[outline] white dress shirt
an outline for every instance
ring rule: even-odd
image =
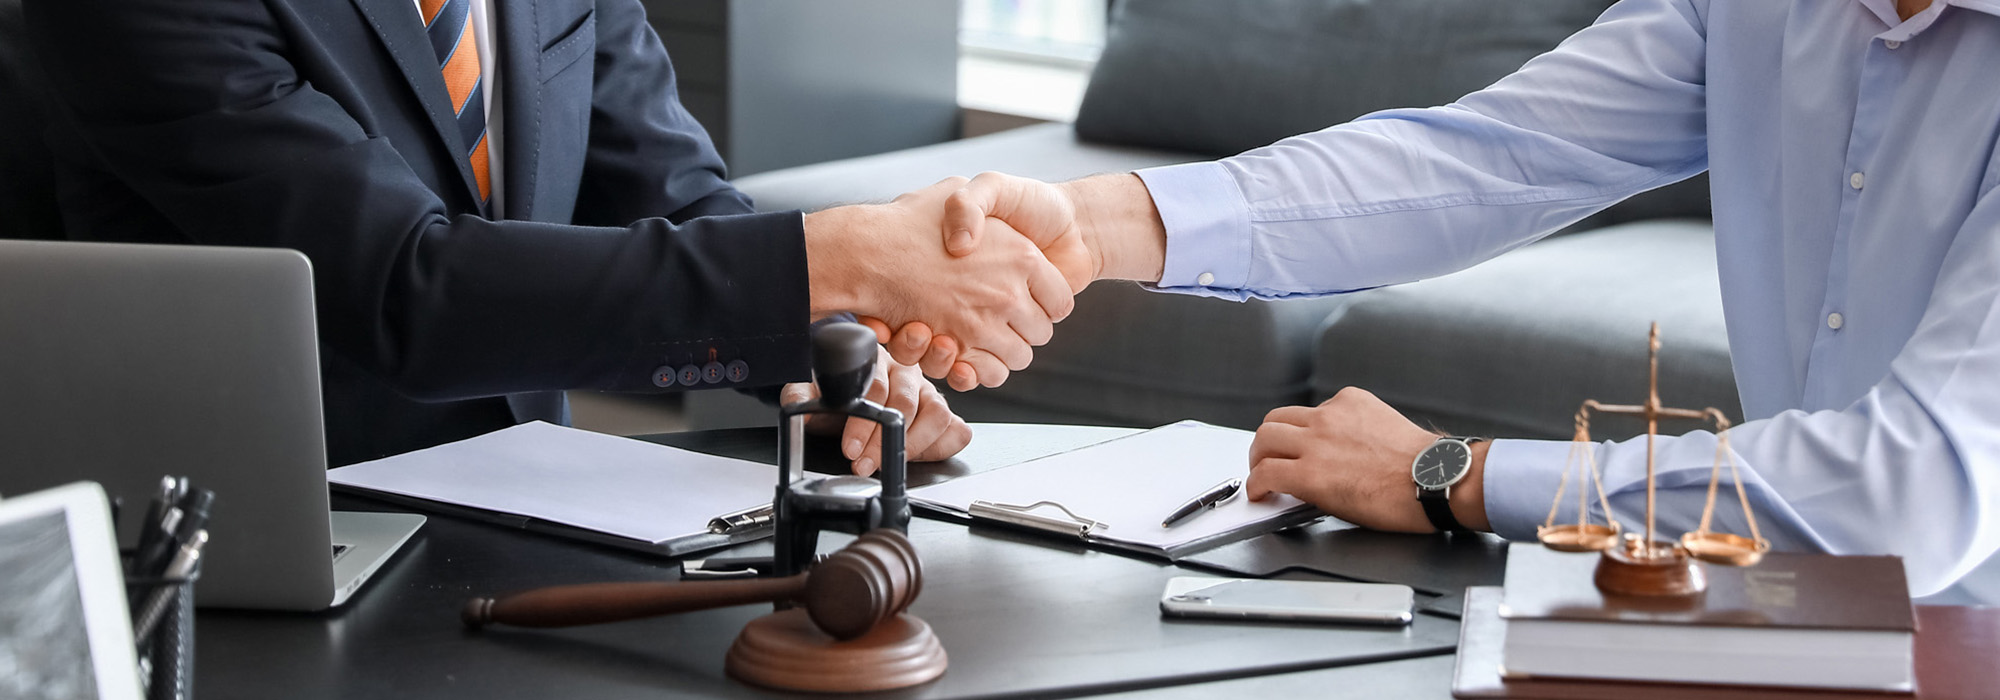
[[[1169,231],[1162,289],[1235,299],[1318,295],[1402,283],[1455,271],[1521,246],[1632,194],[1710,170],[1718,262],[1733,363],[1747,421],[1730,435],[1764,533],[1781,549],[1902,555],[1915,593],[1927,595],[1959,581],[1999,589],[2000,565],[1968,579],[2000,542],[2000,317],[2000,80],[2000,0],[1943,0],[1905,21],[1890,0],[1623,0],[1591,26],[1498,83],[1448,106],[1383,112],[1216,162],[1141,171]],[[1487,515],[1502,536],[1529,540],[1548,512],[1569,446],[1567,442],[1499,440],[1490,449],[1484,480]],[[1716,449],[1713,434],[1695,433],[1659,442],[1659,525],[1669,538],[1697,526]],[[1642,439],[1597,446],[1612,506],[1629,530],[1643,525],[1645,444]],[[1717,505],[1718,528],[1747,532],[1732,497]]]

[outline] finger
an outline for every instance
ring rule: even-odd
[[[960,361],[953,364],[947,382],[953,389],[961,392],[968,391],[978,386],[978,372],[970,362]]]
[[[868,316],[857,316],[857,322],[870,328],[876,334],[878,343],[888,344],[892,339],[892,333],[887,323],[879,319]]]
[[[929,436],[929,444],[921,451],[912,450],[912,461],[940,461],[951,457],[961,451],[970,441],[972,436],[971,429],[961,418],[951,413],[942,395],[932,391],[923,398],[925,417],[934,419],[938,432]]]
[[[893,338],[885,341],[885,346],[889,351],[890,355],[899,365],[916,365],[926,354],[934,337],[931,327],[921,322],[911,322],[896,331]]]
[[[944,401],[944,397],[928,384],[924,384],[913,414],[905,414],[904,424],[911,427],[904,433],[904,448],[909,451],[912,462],[930,462],[930,449],[952,424],[952,409]]]
[[[848,446],[859,445],[856,455],[851,457],[851,469],[854,474],[862,476],[872,475],[880,466],[881,436],[881,426],[875,422],[856,418],[850,418],[843,436],[843,443]]]
[[[780,398],[781,405],[787,405],[812,399],[817,393],[816,388],[813,384],[804,382],[783,385],[781,389]]]
[[[1030,315],[1031,317],[1021,321],[1009,323],[1010,328],[1014,330],[1015,334],[1033,346],[1039,346],[1044,345],[1052,339],[1054,331],[1054,324],[1045,317]]]
[[[928,352],[922,357],[921,366],[926,377],[945,378],[958,360],[960,349],[956,339],[946,335],[933,335]]]
[[[976,380],[968,384],[961,385],[958,381],[958,373],[954,370],[952,388],[961,391],[967,391],[978,386],[995,387],[1002,385],[1010,374],[1008,366],[997,357],[987,352],[975,350],[966,353],[962,356],[963,364],[969,365],[972,369]]]
[[[980,233],[997,193],[990,187],[968,187],[960,189],[947,198],[942,222],[945,236],[945,250],[952,256],[961,258],[977,250]]]
[[[1060,270],[1044,258],[1036,262],[1028,280],[1030,295],[1041,308],[1051,322],[1059,322],[1065,319],[1074,311],[1075,298],[1069,283]],[[1047,343],[1045,339],[1033,344],[1038,346]]]
[[[863,456],[865,445],[877,425],[873,422],[856,418],[848,421],[842,435],[841,442],[843,455],[850,460],[858,460]],[[874,376],[865,395],[865,399],[880,404],[888,394],[888,363],[886,358],[878,358],[874,371]]]
[[[1245,493],[1250,500],[1257,501],[1263,500],[1273,493],[1292,494],[1297,488],[1297,478],[1303,464],[1298,460],[1293,459],[1271,458],[1252,463],[1250,473],[1245,483]]]
[[[1037,180],[993,172],[984,172],[971,180],[959,191],[969,193],[965,199],[968,205],[976,205],[981,216],[999,219],[1028,237],[1039,248],[1047,248],[1069,228],[1074,219],[1073,208],[1055,186]]]
[[[1284,406],[1273,410],[1267,414],[1264,420],[1266,424],[1273,423],[1284,423],[1303,427],[1311,425],[1314,408],[1302,406]]]
[[[1249,451],[1249,462],[1254,464],[1263,459],[1276,458],[1296,458],[1305,455],[1305,444],[1310,437],[1309,429],[1283,422],[1268,422],[1261,425],[1257,430]]]

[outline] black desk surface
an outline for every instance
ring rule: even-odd
[[[772,697],[723,676],[722,657],[738,628],[769,607],[747,606],[665,618],[562,630],[462,629],[456,612],[467,597],[568,582],[677,579],[677,562],[444,516],[433,516],[423,530],[345,607],[316,615],[202,610],[197,621],[197,693],[204,698],[573,698]],[[924,558],[927,584],[912,611],[933,624],[951,657],[950,671],[934,683],[885,698],[1061,696],[1122,691],[1209,698],[1268,693],[1317,697],[1339,688],[1369,696],[1447,697],[1456,621],[1424,614],[1408,629],[1161,620],[1157,595],[1170,576],[1199,574],[1152,561],[1058,545],[1033,536],[919,519],[910,533]],[[913,468],[913,482],[922,483],[1021,458],[1020,450],[1050,453],[1119,434],[1109,429],[981,425],[981,440],[962,460]],[[759,429],[651,436],[651,440],[695,450],[768,462],[775,451],[773,430]],[[829,443],[810,451],[809,466],[827,472],[845,468]],[[336,495],[338,508],[396,510],[392,506]]]

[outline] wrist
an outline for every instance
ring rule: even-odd
[[[866,256],[855,255],[853,249],[857,242],[851,232],[858,229],[862,206],[847,206],[805,214],[803,224],[808,273],[810,317],[815,321],[846,311],[873,311],[868,295],[875,285],[864,284],[868,276],[865,266]]]
[[[1483,480],[1486,458],[1492,444],[1492,440],[1483,440],[1471,446],[1471,465],[1465,475],[1450,490],[1449,503],[1453,516],[1463,528],[1479,531],[1492,531],[1484,504]]]
[[[1123,279],[1157,283],[1163,274],[1166,240],[1164,225],[1143,181],[1133,173],[1096,176],[1057,185],[1075,208],[1079,232],[1092,256],[1097,279]]]

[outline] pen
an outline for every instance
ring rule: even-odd
[[[1161,523],[1162,527],[1173,527],[1204,511],[1210,510],[1232,499],[1241,491],[1242,483],[1241,479],[1229,479],[1206,490],[1183,504]]]
[[[172,596],[177,595],[181,586],[186,585],[185,578],[191,574],[209,538],[207,530],[196,530],[187,543],[181,546],[166,569],[163,577],[168,580],[157,585],[147,598],[145,604],[135,618],[135,640],[142,645],[162,618]]]
[[[158,490],[148,504],[140,523],[139,536],[134,550],[135,554],[129,572],[135,575],[143,575],[141,568],[146,554],[154,549],[158,538],[165,534],[159,527],[166,510],[174,498],[175,480],[173,476],[163,476]]]

